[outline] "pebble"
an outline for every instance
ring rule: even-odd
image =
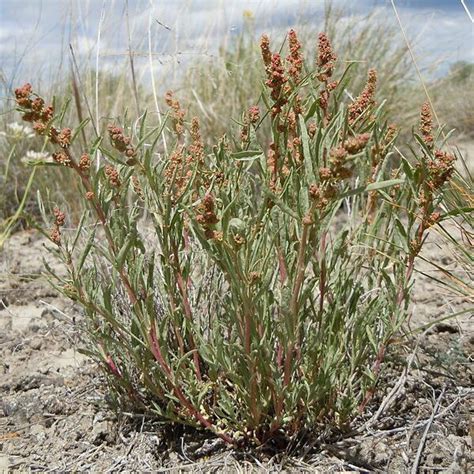
[[[38,337],[34,337],[36,338],[31,339],[30,343],[30,347],[34,350],[40,350],[42,346],[42,338]]]

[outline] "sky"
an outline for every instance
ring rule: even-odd
[[[185,64],[192,58],[209,58],[216,54],[218,46],[233,39],[242,29],[245,15],[253,17],[256,33],[267,32],[271,35],[302,24],[321,30],[325,3],[323,0],[0,0],[0,78],[7,88],[31,79],[33,74],[44,82],[69,70],[71,55],[71,44],[77,63],[117,71],[126,61],[129,45],[134,52],[139,78],[145,81],[150,71],[150,60],[148,52],[152,51],[152,67],[155,74],[180,74],[180,65]],[[474,62],[474,25],[460,0],[394,0],[402,22],[413,44],[414,52],[421,65],[438,64],[438,73],[444,73],[453,62],[461,60]],[[345,17],[362,18],[369,13],[375,13],[389,24],[394,24],[396,19],[389,0],[332,0],[334,6],[340,8]],[[466,7],[474,17],[474,0],[464,0]]]

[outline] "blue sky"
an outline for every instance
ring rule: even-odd
[[[125,8],[126,0],[0,0],[0,72],[5,81],[17,84],[35,75],[44,81],[68,70],[70,57],[69,42],[73,45],[79,62],[94,67],[98,60],[100,67],[116,70],[126,61],[128,42],[127,16]],[[251,11],[255,18],[256,29],[274,34],[302,23],[320,30],[325,0],[128,0],[128,15],[132,49],[137,52],[136,61],[139,74],[145,78],[149,67],[148,46],[150,39],[155,69],[165,74],[164,67],[171,64],[175,67],[166,69],[166,74],[179,74],[179,63],[186,63],[187,59],[212,56],[223,41],[230,41],[243,26],[243,10]],[[440,71],[445,71],[451,63],[460,60],[474,61],[474,39],[473,26],[460,0],[395,0],[401,19],[412,40],[417,57],[423,65],[438,63]],[[388,24],[396,22],[389,0],[333,0],[347,16],[362,16],[376,11]],[[473,16],[474,0],[463,0]],[[99,49],[97,41],[100,29]]]

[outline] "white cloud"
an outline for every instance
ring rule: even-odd
[[[133,50],[138,53],[135,57],[137,69],[145,79],[148,75],[148,31],[150,14],[154,66],[160,71],[167,65],[186,62],[193,57],[209,58],[223,41],[231,41],[243,26],[243,11],[252,11],[257,34],[264,30],[274,36],[291,26],[303,23],[316,29],[323,19],[325,0],[129,0],[129,18]],[[105,15],[101,27],[100,66],[112,70],[127,60],[128,44],[127,20],[123,0],[54,0],[30,1],[18,16],[18,0],[1,0],[2,24],[0,30],[0,51],[3,73],[7,77],[30,79],[38,71],[56,73],[59,63],[68,68],[68,42],[72,43],[81,64],[88,63],[94,68],[99,23],[102,11]],[[434,8],[412,10],[404,1],[398,11],[411,38],[415,38],[414,48],[421,61],[432,61],[435,56],[442,56],[448,63],[461,58],[473,60],[472,46],[472,26],[462,10],[451,11]],[[364,15],[376,9],[383,10],[386,21],[392,24],[396,21],[386,2],[379,0],[374,8],[374,0],[336,0],[335,5],[344,7],[343,11]]]

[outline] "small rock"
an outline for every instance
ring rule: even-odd
[[[34,389],[38,389],[41,385],[48,386],[52,385],[55,386],[59,386],[64,385],[64,379],[61,377],[47,377],[40,375],[34,374],[32,375],[28,375],[23,377],[18,381],[14,387],[14,391],[26,391]]]
[[[16,412],[17,408],[17,404],[13,402],[14,403],[3,402],[2,405],[2,410],[5,417],[11,416]]]
[[[110,431],[109,423],[105,421],[102,421],[95,424],[92,429],[91,438],[91,442],[95,445],[99,445],[103,443],[109,443],[113,441],[113,437]]]
[[[42,346],[42,338],[38,337],[34,337],[30,342],[30,347],[34,350],[40,350]]]
[[[45,429],[41,424],[34,424],[30,426],[30,434],[34,435],[38,435],[39,434],[44,433]]]

